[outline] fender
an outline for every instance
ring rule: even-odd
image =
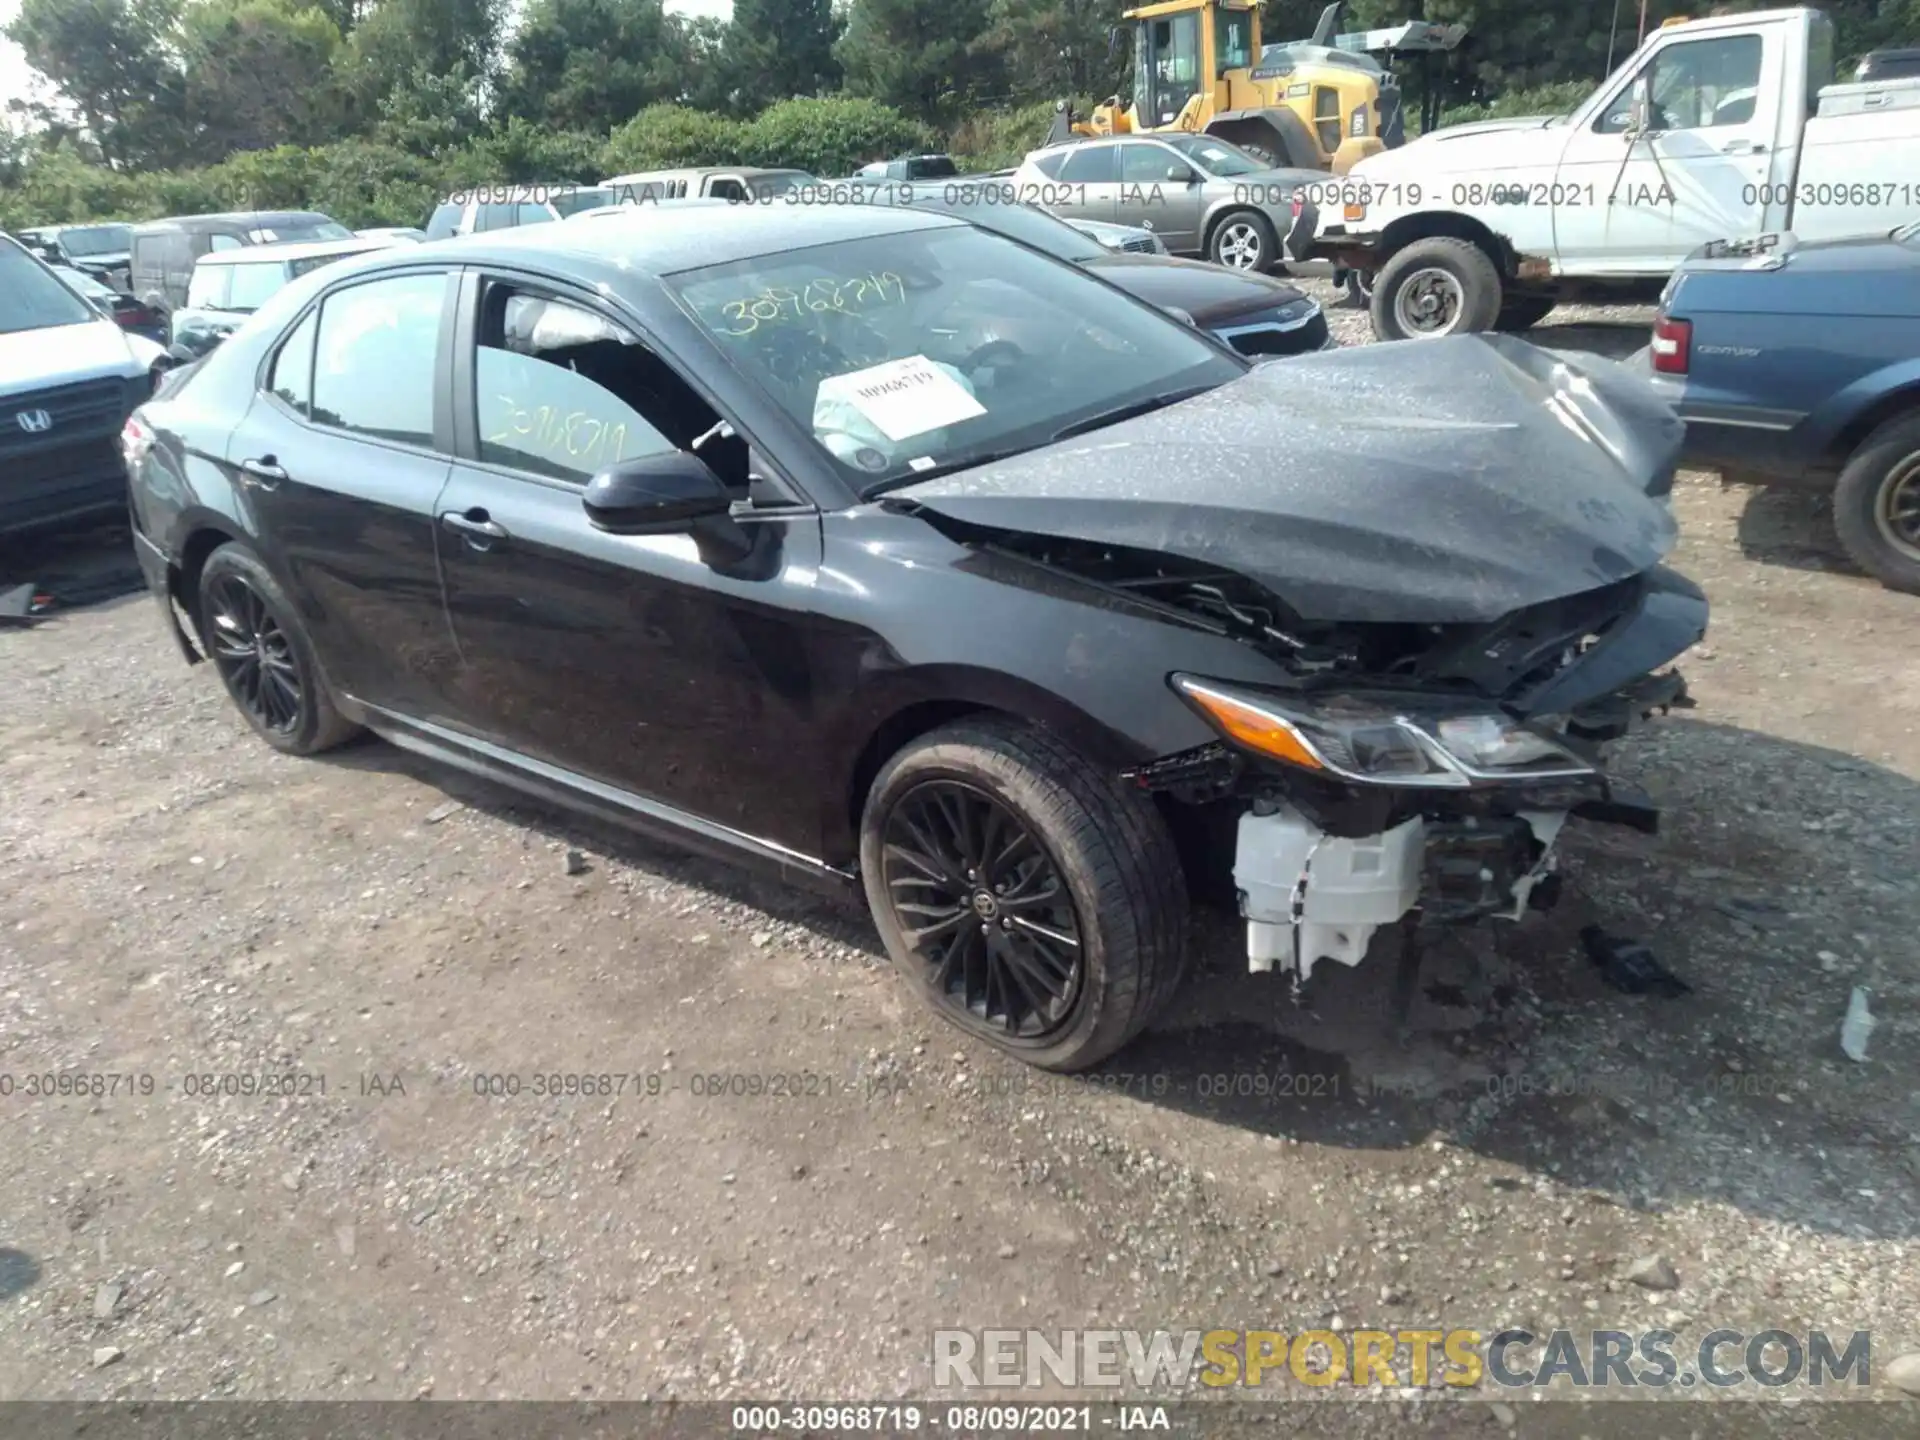
[[[1852,425],[1886,401],[1911,391],[1913,403],[1920,404],[1920,359],[1907,359],[1871,372],[1834,394],[1809,414],[1802,423],[1807,448],[1810,453],[1824,455],[1834,450]]]

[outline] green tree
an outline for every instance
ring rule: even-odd
[[[1010,98],[1019,105],[1090,93],[1104,95],[1112,92],[1120,79],[1128,52],[1112,48],[1109,37],[1114,26],[1121,24],[1121,0],[992,0],[988,30],[982,43],[999,58]]]
[[[184,156],[188,143],[183,76],[170,51],[179,23],[180,0],[24,0],[17,18],[6,28],[6,36],[21,47],[29,64],[46,78],[79,115],[88,136],[108,165],[118,168],[173,164]]]
[[[290,0],[199,0],[185,11],[180,48],[186,80],[186,108],[196,132],[196,151],[213,161],[237,151],[322,143],[338,136],[344,112],[332,67],[342,42],[338,27],[325,11]]]
[[[752,113],[786,97],[827,95],[840,83],[841,70],[833,49],[844,29],[829,0],[736,0],[718,59],[727,89],[741,108]]]
[[[503,113],[566,128],[588,128],[605,132],[652,104],[680,99],[687,57],[685,37],[677,23],[664,14],[662,0],[532,0],[510,45],[501,106]]]
[[[875,99],[925,123],[948,123],[973,106],[979,97],[994,93],[998,59],[982,41],[988,26],[988,0],[851,0],[845,30],[835,48],[850,95]]]
[[[406,110],[410,102],[395,93],[413,86],[417,77],[428,77],[443,91],[447,79],[459,75],[468,89],[465,102],[476,111],[482,108],[495,78],[509,0],[376,0],[354,25],[339,67],[345,87],[357,102],[362,116],[370,119],[395,105]],[[443,111],[442,101],[434,100],[428,108]]]

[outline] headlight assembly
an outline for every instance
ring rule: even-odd
[[[1492,709],[1455,707],[1411,697],[1404,706],[1370,697],[1327,696],[1311,704],[1176,674],[1171,683],[1224,737],[1247,750],[1301,769],[1358,784],[1454,789],[1508,782],[1591,777],[1596,768],[1557,740]]]

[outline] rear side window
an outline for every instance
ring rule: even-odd
[[[907,178],[912,180],[953,177],[959,173],[957,166],[950,157],[942,155],[917,158],[907,163]]]
[[[424,227],[429,240],[449,238],[456,233],[463,211],[463,205],[447,202],[437,206]]]
[[[748,199],[746,187],[739,179],[731,177],[717,177],[708,184],[707,193],[710,197],[736,201]]]
[[[1064,151],[1037,157],[1032,163],[1035,169],[1049,178],[1058,178],[1066,156]]]
[[[554,218],[545,204],[522,203],[517,206],[517,225],[528,225],[545,223]]]
[[[209,236],[208,250],[212,252],[231,250],[242,248],[243,243],[238,237],[224,233],[216,233]]]
[[[401,275],[354,285],[328,296],[322,304],[313,370],[313,420],[375,439],[425,446],[433,440],[433,389],[447,279],[443,273]]]
[[[283,343],[273,362],[268,381],[268,388],[275,396],[304,416],[311,416],[313,362],[318,310],[309,312]]]
[[[186,303],[189,308],[218,308],[226,306],[232,269],[236,268],[222,263],[221,265],[197,265],[192,272],[188,287]]]
[[[1062,182],[1080,184],[1118,183],[1117,147],[1109,145],[1094,145],[1067,153],[1058,177]]]
[[[488,203],[479,206],[475,229],[482,232],[512,228],[516,225],[516,206],[511,203]]]

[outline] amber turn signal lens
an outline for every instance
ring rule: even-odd
[[[1188,682],[1180,687],[1185,695],[1208,714],[1225,735],[1252,750],[1306,769],[1323,770],[1327,768],[1292,726],[1282,719],[1232,697]]]

